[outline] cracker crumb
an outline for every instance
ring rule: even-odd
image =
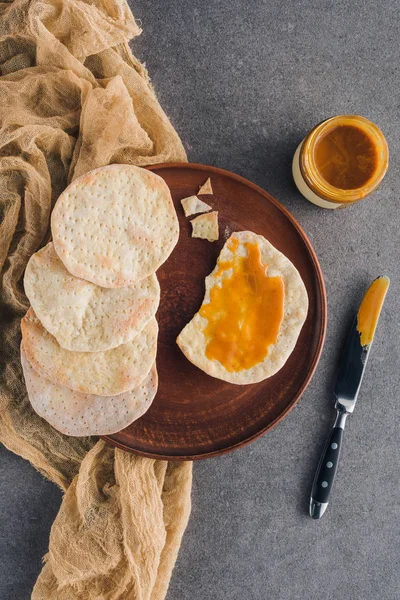
[[[200,215],[191,221],[192,227],[192,237],[197,238],[206,239],[211,242],[215,241],[219,239],[218,214],[217,210],[212,212],[205,214]]]
[[[197,195],[201,195],[205,194],[209,195],[213,195],[213,191],[210,178],[208,178],[204,184],[200,186],[198,191]]]
[[[193,196],[187,197],[181,200],[181,202],[184,212],[185,216],[188,217],[195,214],[202,213],[206,212],[212,209],[212,207],[198,198],[194,194]]]

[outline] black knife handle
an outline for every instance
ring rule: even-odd
[[[328,502],[339,460],[344,430],[336,425],[333,429],[325,447],[325,449],[320,461],[316,474],[312,490],[312,496],[315,501],[322,503],[326,503]]]
[[[310,514],[313,518],[318,519],[323,515],[326,510],[338,465],[342,443],[344,430],[347,414],[338,410],[336,421],[325,447],[317,469],[311,493],[310,508]]]

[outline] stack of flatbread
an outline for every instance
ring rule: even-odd
[[[36,412],[64,434],[78,436],[110,434],[125,428],[148,409],[157,392],[156,356],[158,327],[155,315],[159,304],[160,290],[155,272],[171,253],[178,240],[179,225],[168,187],[160,177],[144,169],[128,165],[112,165],[91,172],[75,180],[60,196],[52,213],[51,226],[53,241],[32,256],[26,270],[24,284],[31,306],[21,323],[22,332],[21,359],[30,401]]]

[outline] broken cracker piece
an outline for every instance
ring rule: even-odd
[[[203,213],[209,211],[212,207],[201,200],[194,195],[183,199],[181,201],[185,216],[188,217],[194,214]]]
[[[211,185],[211,181],[209,177],[204,184],[200,186],[198,191],[197,195],[202,195],[204,194],[211,195],[213,194],[213,190]]]
[[[218,211],[214,211],[209,213],[200,215],[192,220],[191,219],[192,229],[192,237],[197,238],[206,239],[211,242],[218,240],[219,236],[218,219]]]

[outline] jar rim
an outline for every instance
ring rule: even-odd
[[[369,120],[359,115],[339,115],[325,120],[319,124],[306,136],[301,147],[299,160],[301,173],[305,181],[312,191],[325,200],[337,203],[351,203],[362,199],[376,189],[385,175],[388,167],[389,153],[387,142],[381,130]],[[358,188],[350,189],[342,189],[329,184],[322,176],[315,162],[314,149],[319,140],[332,128],[341,125],[351,125],[362,129],[375,143],[377,150],[377,166],[372,175],[364,185]]]

